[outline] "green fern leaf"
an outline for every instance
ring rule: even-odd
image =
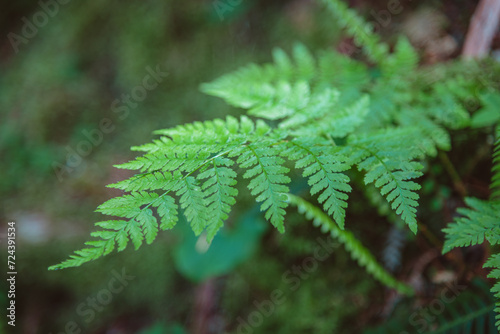
[[[500,243],[500,223],[499,219],[500,213],[500,202],[484,201],[474,198],[466,198],[465,201],[470,208],[459,208],[457,212],[463,216],[456,218],[454,223],[449,224],[447,228],[443,229],[446,235],[446,240],[443,249],[443,254],[456,247],[461,247],[474,245],[483,243],[485,239],[493,245]]]
[[[254,116],[271,120],[280,119],[293,114],[306,106],[310,97],[310,89],[307,83],[302,81],[292,85],[283,81],[278,83],[275,87],[271,86],[265,86],[266,91],[262,90],[262,99],[256,101],[249,109],[248,114]]]
[[[130,194],[119,197],[113,198],[107,201],[99,206],[96,211],[108,215],[129,218],[134,218],[142,212],[141,207],[150,203],[158,197],[158,194],[144,191],[140,192],[133,192]]]
[[[129,239],[128,235],[125,229],[128,222],[123,220],[111,220],[109,221],[105,221],[96,223],[95,225],[101,227],[105,229],[117,231],[114,237],[116,242],[118,246],[118,251],[121,251],[125,249],[128,243]],[[102,232],[110,232],[108,231],[98,231],[91,233],[92,237],[97,235],[94,233]]]
[[[371,60],[378,64],[384,63],[388,56],[388,49],[387,45],[381,42],[379,36],[373,32],[373,27],[367,23],[353,10],[349,9],[343,1],[337,0],[322,0],[326,5],[339,23],[348,31],[350,35],[354,37],[355,42],[360,46],[362,46],[367,56],[371,58]]]
[[[211,241],[219,229],[223,226],[223,222],[227,219],[232,205],[236,202],[234,197],[239,193],[235,187],[237,174],[232,169],[228,168],[234,164],[232,160],[222,157],[218,157],[212,161],[211,168],[198,175],[198,179],[209,179],[203,183],[202,188],[205,192],[205,200],[207,208],[207,215],[208,219],[207,224],[207,239]]]
[[[498,105],[500,104],[500,93],[493,91],[495,92],[488,91],[488,92],[480,94],[480,99],[482,106],[482,108],[475,112],[471,120],[471,126],[476,128],[480,127],[491,126],[499,122],[500,122],[500,113],[498,109]]]
[[[232,73],[227,74],[210,83],[201,84],[200,88],[204,93],[222,98],[230,105],[233,106],[248,109],[272,97],[274,91],[273,84],[276,78],[280,77],[283,81],[287,81],[288,76],[284,74],[277,76],[278,70],[275,66],[269,65],[259,66],[254,64],[250,64]]]
[[[99,239],[101,240],[90,241],[85,243],[88,247],[78,251],[75,251],[75,254],[70,256],[70,258],[57,265],[50,266],[48,270],[54,270],[66,268],[79,266],[85,263],[93,260],[110,253],[114,249],[115,243],[115,239],[107,239],[109,240]]]
[[[158,171],[159,172],[144,173],[135,175],[128,179],[112,184],[106,186],[110,188],[114,188],[129,192],[136,192],[142,190],[157,190],[170,188],[173,184],[174,180],[171,173]]]
[[[131,241],[134,246],[135,250],[138,250],[142,244],[142,243],[144,239],[143,232],[141,228],[141,225],[137,220],[133,219],[128,222],[128,223],[125,229],[125,230],[129,235]]]
[[[178,221],[178,208],[173,197],[163,194],[157,198],[153,203],[152,201],[152,206],[157,208],[157,211],[161,221],[159,228],[162,230],[170,229],[174,227]]]
[[[241,68],[234,72],[227,74],[212,82],[201,85],[201,90],[207,94],[222,98],[230,105],[250,110],[248,114],[269,119],[279,119],[304,106],[307,102],[311,85],[319,75],[315,59],[303,44],[296,44],[293,49],[293,61],[282,49],[275,49],[273,53],[274,63],[262,65],[251,64]]]
[[[203,195],[204,195],[196,179],[192,176],[188,176],[181,181],[177,190],[176,191],[176,195],[180,197],[179,201],[182,209],[184,209],[184,213],[194,232],[197,235],[201,234],[207,225],[208,216],[207,213],[206,202]]]
[[[297,74],[295,80],[298,81],[304,81],[308,82],[314,79],[317,74],[316,63],[315,59],[306,47],[302,44],[296,43],[293,49],[293,53]]]
[[[410,180],[420,177],[422,174],[419,170],[424,167],[419,163],[412,160],[419,156],[421,152],[418,146],[412,146],[410,142],[404,147],[398,142],[399,138],[406,138],[409,134],[409,129],[384,130],[377,134],[373,134],[356,137],[351,137],[349,141],[349,147],[344,153],[345,156],[350,156],[350,164],[354,164],[358,165],[358,169],[366,171],[364,180],[365,184],[374,184],[391,205],[392,209],[405,221],[413,232],[417,233],[416,208],[419,205],[417,201],[419,197],[416,191],[420,189],[420,185]]]
[[[157,219],[153,216],[153,212],[149,209],[144,209],[137,217],[137,222],[139,222],[142,227],[147,244],[151,244],[157,236],[158,232],[158,224]]]
[[[384,78],[393,78],[396,76],[402,75],[407,76],[411,73],[417,68],[418,62],[418,55],[406,37],[399,37],[396,45],[394,53],[387,58],[380,64],[381,68]]]
[[[287,206],[286,195],[290,189],[285,185],[291,181],[285,174],[289,172],[289,169],[283,166],[284,160],[279,157],[279,148],[275,146],[276,142],[269,141],[254,145],[248,145],[236,151],[230,153],[230,156],[238,156],[237,163],[243,168],[247,169],[243,176],[245,178],[252,178],[248,185],[252,195],[256,197],[256,202],[263,202],[261,206],[261,211],[266,211],[265,217],[282,233],[284,232],[284,221],[285,209]]]
[[[488,277],[496,279],[497,281],[491,289],[491,291],[494,295],[496,299],[496,306],[495,310],[496,314],[496,320],[497,320],[495,324],[500,332],[500,254],[494,254],[488,259],[483,267],[492,268],[494,269],[489,273]]]
[[[273,73],[275,76],[261,77],[257,79],[262,80],[268,79],[265,81],[271,82],[278,77],[285,81],[289,81],[293,80],[294,75],[296,66],[291,59],[283,49],[278,48],[274,48],[272,53],[274,64],[267,67],[268,71]]]
[[[339,92],[331,89],[326,88],[319,92],[313,92],[308,98],[306,102],[307,104],[295,110],[285,119],[279,123],[279,127],[283,129],[291,130],[291,134],[299,136],[303,133],[306,133],[312,125],[320,123],[318,120],[323,118],[331,111],[338,101],[339,96]]]
[[[324,51],[319,53],[318,62],[318,84],[322,86],[333,87],[342,91],[343,93],[347,91],[352,94],[354,98],[359,97],[354,93],[362,90],[370,82],[370,78],[367,66],[361,62],[355,61],[345,55],[336,53],[329,51]]]
[[[429,100],[427,111],[428,115],[435,118],[439,122],[450,128],[457,129],[463,128],[470,124],[470,116],[458,99],[455,92],[448,87],[445,83],[437,83],[433,85],[434,93]]]
[[[447,151],[451,150],[451,140],[450,135],[444,127],[431,120],[428,116],[425,115],[425,111],[419,108],[411,110],[406,109],[400,112],[397,118],[398,123],[406,127],[411,127],[414,129],[418,129],[418,140],[412,140],[421,150],[421,151],[430,156],[436,156],[439,149]]]
[[[239,121],[232,117],[227,117],[225,121],[217,119],[213,121],[201,122],[158,131],[163,136],[151,143],[133,149],[146,152],[143,156],[116,167],[142,171],[143,172],[109,186],[131,192],[109,200],[99,206],[96,211],[109,215],[129,219],[100,222],[95,225],[106,230],[93,232],[92,236],[98,239],[86,243],[87,247],[77,252],[66,261],[50,268],[57,269],[80,265],[110,253],[118,245],[118,251],[124,250],[130,239],[137,250],[145,240],[149,245],[156,237],[159,229],[164,230],[174,227],[178,220],[178,208],[174,198],[169,193],[176,195],[187,219],[196,235],[207,229],[209,239],[213,238],[229,214],[230,208],[235,202],[237,191],[234,187],[236,173],[230,168],[234,162],[224,157],[233,151],[248,148],[247,142],[255,142],[255,147],[262,150],[262,142],[273,136],[278,142],[284,134],[270,132],[270,127],[260,120],[255,123],[243,115]],[[278,155],[277,151],[269,151],[261,156],[271,189],[259,194],[259,201],[267,199],[262,208],[269,209],[267,216],[275,226],[283,226],[284,207],[287,203],[279,199],[288,188],[280,188],[281,184],[290,181],[269,164],[270,155]],[[154,214],[154,207],[160,218],[160,226]],[[197,175],[200,180],[207,179],[203,185],[198,184]],[[163,191],[158,195],[154,190]]]
[[[491,194],[490,198],[493,200],[500,200],[500,123],[496,128],[496,141],[494,145],[493,159],[492,176],[491,184],[490,186],[491,190]]]
[[[328,214],[333,216],[340,228],[344,229],[345,211],[348,197],[347,193],[353,189],[348,185],[349,179],[343,172],[349,169],[350,165],[345,162],[349,159],[338,153],[340,149],[332,147],[330,142],[322,141],[318,138],[313,139],[295,139],[290,142],[288,149],[281,154],[292,160],[297,160],[295,167],[304,169],[303,176],[309,178],[308,184],[311,186],[311,195],[319,194],[318,201],[323,204],[323,208]]]
[[[317,100],[302,111],[292,116],[280,124],[280,127],[287,128],[291,125],[296,127],[291,129],[290,135],[301,137],[308,137],[313,133],[317,136],[321,136],[337,138],[341,138],[353,132],[366,120],[366,116],[369,110],[369,100],[368,96],[361,96],[358,100],[347,106],[335,110],[333,107],[337,102],[335,91],[325,91],[324,94],[318,96],[325,100]],[[321,111],[315,111],[321,108]]]

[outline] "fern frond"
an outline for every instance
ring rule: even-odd
[[[222,98],[230,105],[251,110],[249,114],[261,117],[278,118],[287,113],[287,108],[298,108],[303,99],[307,99],[309,92],[309,86],[317,75],[316,61],[306,47],[301,44],[296,44],[293,49],[293,61],[282,49],[275,49],[273,53],[274,63],[262,65],[250,64],[232,73],[227,74],[210,83],[202,84],[200,88],[204,93]]]
[[[384,79],[389,78],[393,78],[401,75],[408,76],[416,69],[418,64],[419,58],[417,53],[409,41],[406,37],[400,36],[396,44],[394,52],[381,63],[380,62],[381,71],[384,77]]]
[[[273,83],[278,76],[275,66],[269,65],[264,65],[260,66],[255,64],[250,64],[241,68],[234,72],[223,75],[211,83],[205,83],[200,86],[200,90],[206,94],[222,98],[228,104],[232,106],[244,108],[250,108],[261,101],[264,95],[271,87],[269,83]]]
[[[397,142],[402,138],[408,138],[409,129],[398,129],[396,130],[386,130],[379,133],[350,138],[349,145],[344,154],[350,157],[350,163],[358,165],[358,169],[366,171],[364,179],[365,184],[374,184],[391,205],[392,209],[407,223],[413,233],[417,233],[416,209],[419,197],[416,191],[420,189],[420,185],[410,180],[420,177],[422,174],[419,170],[424,167],[418,162],[413,160],[421,155],[421,151],[416,147],[412,146],[410,141],[405,147]]]
[[[316,138],[312,139],[295,139],[289,142],[289,148],[281,154],[292,160],[297,160],[295,167],[298,169],[304,169],[303,176],[308,178],[308,183],[311,188],[310,192],[313,196],[319,193],[318,201],[323,204],[323,208],[329,215],[333,216],[340,228],[344,229],[345,211],[347,204],[348,194],[352,189],[349,184],[349,178],[343,172],[351,168],[350,164],[345,163],[349,160],[339,153],[340,149],[331,146],[330,142]]]
[[[92,232],[91,236],[101,239],[86,242],[85,244],[87,247],[77,251],[67,260],[59,264],[55,265],[49,267],[49,270],[54,270],[79,266],[85,263],[106,255],[110,253],[115,249],[115,245],[118,245],[118,251],[121,251],[125,249],[129,240],[131,240],[136,250],[141,246],[143,238],[143,233],[139,224],[134,218],[129,221],[108,221],[96,223],[96,225],[108,228],[108,230]]]
[[[376,279],[387,286],[395,289],[399,292],[406,295],[411,295],[414,293],[411,287],[403,283],[398,281],[383,268],[372,255],[370,251],[363,246],[353,235],[351,232],[340,229],[323,211],[301,198],[288,194],[288,201],[297,207],[300,213],[304,214],[306,218],[312,220],[314,225],[320,227],[323,232],[329,232],[331,236],[341,242],[354,260]]]
[[[113,239],[105,240],[101,239],[101,240],[86,242],[85,245],[90,246],[77,251],[76,250],[74,255],[70,255],[70,258],[64,261],[59,264],[51,266],[47,269],[52,270],[57,270],[72,267],[76,267],[91,261],[108,254],[114,249],[115,245],[115,240]],[[128,242],[128,235],[124,237]]]
[[[309,82],[314,79],[317,74],[316,60],[311,53],[303,44],[299,43],[295,43],[293,47],[293,56],[295,64],[296,70],[295,78],[291,78],[295,81],[304,81]]]
[[[261,211],[266,211],[265,217],[282,233],[284,232],[284,222],[285,208],[287,207],[286,194],[290,190],[285,184],[290,183],[290,178],[285,174],[289,172],[289,169],[283,166],[284,160],[279,157],[279,148],[275,146],[280,143],[269,141],[258,144],[248,145],[230,153],[231,157],[237,157],[237,163],[243,168],[248,169],[243,175],[244,178],[251,179],[248,185],[252,195],[256,197],[256,202],[263,202],[261,206]]]
[[[389,54],[387,45],[381,42],[379,36],[373,32],[373,27],[369,24],[353,10],[349,9],[344,1],[336,0],[322,0],[326,5],[339,23],[345,28],[359,46],[362,46],[367,56],[373,61],[378,64],[383,63]]]
[[[455,218],[455,222],[450,224],[443,230],[446,235],[446,240],[443,247],[443,254],[456,247],[464,247],[483,243],[485,239],[492,245],[500,243],[500,202],[484,201],[474,198],[466,198],[465,201],[470,208],[460,208],[457,210],[461,217]]]
[[[148,204],[152,202],[157,198],[158,198],[158,194],[144,191],[140,192],[133,192],[130,194],[119,197],[113,198],[107,201],[99,206],[96,211],[108,215],[121,217],[128,218],[133,218],[140,214],[142,210],[142,206]]]
[[[455,218],[454,223],[449,224],[443,231],[446,235],[446,240],[443,247],[443,253],[448,252],[454,248],[482,244],[486,239],[492,246],[500,243],[500,200],[498,200],[500,190],[498,188],[500,181],[499,165],[500,140],[498,140],[500,133],[500,126],[497,126],[496,131],[497,140],[495,145],[493,156],[492,180],[491,185],[492,193],[489,201],[483,201],[476,198],[466,198],[465,202],[469,208],[460,208],[457,210],[461,217]],[[494,268],[487,277],[495,278],[497,281],[491,289],[496,298],[496,325],[499,331],[500,329],[500,254],[494,254],[485,262],[484,267]]]
[[[198,235],[202,233],[206,226],[208,217],[206,203],[200,186],[196,179],[192,176],[184,177],[176,190],[176,196],[180,197],[179,201],[186,217],[196,235]]]
[[[291,130],[298,135],[301,132],[298,130],[324,116],[333,109],[337,102],[339,97],[339,92],[331,89],[326,88],[320,92],[314,93],[310,96],[303,107],[294,111],[287,116],[290,116],[280,122],[279,127],[283,129]]]
[[[191,172],[198,169],[211,155],[240,146],[247,141],[256,140],[271,130],[263,121],[259,121],[255,124],[245,116],[241,117],[240,122],[233,117],[228,116],[225,121],[218,119],[211,121],[197,122],[180,126],[170,129],[159,130],[154,132],[164,136],[150,144],[136,147],[132,149],[147,152],[142,156],[124,164],[114,166],[122,169],[140,170],[144,172],[169,171]]]
[[[500,123],[496,128],[496,134],[495,132],[496,141],[494,145],[494,150],[492,155],[493,159],[492,176],[491,185],[490,183],[491,194],[490,198],[493,200],[497,200],[500,201]]]
[[[482,106],[479,110],[475,112],[471,120],[471,126],[476,128],[490,126],[500,123],[500,113],[498,109],[498,105],[500,104],[500,93],[495,91],[491,92],[491,89],[488,85],[488,91],[480,93],[480,101]]]
[[[426,110],[428,115],[434,118],[439,122],[452,129],[459,129],[469,125],[470,120],[470,116],[458,99],[456,92],[451,89],[444,83],[437,83],[433,85],[433,94],[430,96]]]
[[[323,136],[337,138],[341,138],[355,131],[360,125],[366,121],[366,116],[369,110],[369,99],[366,94],[354,102],[342,108],[333,109],[331,104],[320,104],[324,109],[320,112],[314,112],[317,106],[313,105],[311,109],[307,108],[301,113],[295,115],[284,121],[280,126],[286,126],[290,122],[299,123],[294,120],[304,114],[312,115],[300,126],[290,131],[291,135],[306,137],[313,133],[317,136]]]
[[[301,44],[295,44],[293,50],[293,58],[289,57],[282,49],[275,49],[273,53],[274,62],[270,64],[259,65],[251,64],[223,76],[210,83],[201,84],[201,90],[208,94],[222,98],[230,105],[246,109],[249,115],[272,120],[282,119],[286,117],[290,117],[282,126],[287,128],[299,123],[307,121],[307,117],[313,117],[317,118],[328,113],[337,100],[339,92],[331,87],[347,90],[342,96],[341,110],[361,97],[360,90],[369,79],[367,68],[359,62],[355,62],[347,57],[330,52],[323,52],[316,58]]]
[[[177,221],[177,206],[172,198],[168,196],[159,196],[155,193],[143,192],[136,192],[109,200],[98,207],[97,211],[109,215],[129,218],[129,220],[112,220],[99,222],[94,225],[106,229],[104,230],[92,232],[91,236],[100,239],[86,242],[85,245],[90,246],[78,251],[67,260],[57,265],[48,268],[53,270],[77,266],[91,261],[108,254],[114,250],[116,245],[118,246],[117,250],[121,251],[125,249],[130,239],[136,250],[139,249],[145,239],[148,244],[152,243],[156,237],[159,229],[165,230],[173,227]],[[157,208],[161,221],[160,228],[158,222],[151,209],[148,209],[151,205]]]
[[[134,149],[146,152],[143,156],[116,167],[143,171],[128,179],[108,186],[126,191],[131,193],[108,200],[99,206],[96,211],[105,214],[126,219],[97,223],[96,226],[106,229],[90,234],[97,239],[86,243],[87,247],[77,252],[68,260],[49,269],[57,269],[80,265],[110,253],[118,244],[118,252],[124,249],[130,239],[137,250],[145,240],[149,245],[156,237],[159,230],[171,229],[178,222],[178,205],[172,195],[178,198],[178,202],[193,230],[198,235],[207,229],[207,239],[211,240],[223,224],[228,215],[237,195],[235,173],[230,167],[235,163],[224,156],[239,157],[239,163],[245,163],[244,152],[251,149],[255,154],[263,176],[251,181],[252,193],[263,203],[262,208],[267,211],[266,217],[283,232],[283,224],[284,208],[287,204],[283,196],[289,189],[282,184],[291,181],[284,174],[289,170],[279,165],[283,163],[276,148],[267,148],[269,141],[280,143],[283,133],[279,131],[271,132],[269,127],[261,120],[254,122],[244,115],[239,121],[232,117],[227,117],[225,121],[218,119],[213,121],[201,122],[158,131],[163,136],[151,143]],[[159,225],[153,210],[154,208],[160,219]],[[246,163],[250,166],[254,160],[250,159]],[[265,178],[265,183],[260,184],[261,178]]]
[[[359,91],[361,87],[352,88],[356,84],[360,84],[359,80],[368,82],[368,73],[365,67],[342,56],[336,55],[330,52],[321,54],[317,62],[309,51],[301,44],[295,44],[293,51],[293,61],[282,49],[274,50],[274,63],[260,66],[252,64],[226,75],[212,82],[201,86],[202,91],[208,94],[220,97],[225,100],[228,104],[246,109],[249,115],[271,120],[280,120],[279,127],[283,129],[291,130],[290,135],[299,136],[315,132],[319,135],[326,135],[334,137],[343,137],[354,130],[365,121],[369,108],[369,101],[368,96],[362,96]],[[330,88],[332,84],[338,83],[339,88],[352,87],[341,96],[337,90]],[[347,71],[351,68],[356,70],[352,73]],[[339,96],[343,103],[338,104]],[[350,65],[343,69],[343,64]]]
[[[277,79],[292,82],[298,82],[302,81],[309,82],[317,75],[316,60],[307,48],[302,43],[295,43],[292,52],[293,60],[288,56],[286,52],[279,48],[275,48],[272,53],[273,57],[275,73],[276,77],[272,79],[277,80]]]
[[[349,91],[349,95],[354,94],[353,98],[357,97],[356,92],[361,91],[370,82],[370,77],[367,66],[361,62],[352,59],[345,55],[329,51],[320,51],[318,58],[318,85],[329,87],[333,87],[340,90],[344,93]]]
[[[495,284],[491,289],[491,291],[494,295],[496,299],[496,306],[495,310],[496,314],[496,320],[497,320],[495,324],[500,332],[500,254],[494,254],[488,259],[484,265],[484,267],[489,268],[494,268],[488,275],[488,277],[496,279],[497,282]]]
[[[158,224],[157,220],[153,215],[152,209],[146,209],[138,214],[136,219],[139,223],[143,230],[145,239],[147,244],[151,244],[155,240],[158,233]]]
[[[310,90],[309,85],[305,82],[298,82],[293,85],[283,81],[278,83],[275,87],[271,86],[263,86],[264,89],[259,91],[263,94],[248,110],[248,114],[254,116],[271,120],[280,119],[293,114],[306,106],[310,98]]]
[[[158,190],[168,188],[175,182],[174,178],[170,172],[163,172],[159,171],[157,172],[145,173],[137,174],[133,176],[128,179],[120,181],[116,183],[107,185],[110,188],[114,188],[129,192],[136,192],[142,190]]]
[[[393,95],[397,88],[397,80],[389,80],[383,83],[378,83],[374,86],[370,95],[370,109],[363,127],[363,132],[369,132],[378,130],[391,125],[400,111],[397,103],[392,99],[388,99],[387,96]]]
[[[406,109],[400,112],[397,118],[398,123],[403,126],[415,128],[420,132],[419,136],[420,140],[415,144],[424,152],[430,156],[436,156],[438,149],[447,151],[451,149],[451,140],[449,132],[441,125],[433,121],[427,116],[425,115],[425,111],[418,108],[411,110]]]
[[[493,319],[492,312],[495,305],[476,305],[475,303],[465,302],[461,305],[465,311],[464,315],[457,312],[463,312],[463,309],[457,310],[446,310],[450,312],[451,320],[446,318],[437,330],[426,332],[428,334],[437,334],[460,333],[481,333],[488,334],[486,333],[496,334],[498,332],[492,323]],[[472,328],[477,329],[472,332]],[[490,324],[487,323],[489,319]]]
[[[159,227],[162,231],[170,229],[174,227],[178,221],[178,207],[173,197],[169,196],[165,193],[161,195],[155,200],[150,204],[156,208],[161,221]]]
[[[234,164],[232,160],[222,157],[218,157],[212,161],[211,167],[197,176],[201,180],[206,179],[202,186],[205,198],[205,204],[207,208],[207,239],[212,240],[218,230],[222,227],[224,222],[228,217],[232,205],[236,204],[235,198],[239,191],[234,187],[237,183],[235,179],[237,175],[232,169],[228,168]]]

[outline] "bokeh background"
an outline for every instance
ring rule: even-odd
[[[199,85],[250,62],[270,62],[273,46],[288,50],[299,40],[311,49],[329,49],[357,55],[352,40],[343,36],[329,13],[314,1],[215,0],[73,1],[20,1],[1,2],[0,29],[3,38],[0,47],[0,212],[3,255],[7,222],[15,220],[17,229],[16,250],[17,279],[16,284],[16,329],[7,326],[3,311],[0,320],[0,331],[26,333],[144,333],[236,333],[241,324],[256,308],[254,301],[266,300],[274,289],[289,290],[282,277],[287,270],[311,254],[321,234],[299,216],[289,215],[286,235],[281,235],[264,223],[255,203],[243,195],[228,224],[229,232],[220,242],[220,246],[203,261],[198,256],[204,252],[203,245],[181,226],[170,232],[162,233],[153,245],[108,256],[79,268],[47,272],[47,267],[63,260],[87,240],[95,222],[103,218],[93,210],[101,203],[118,194],[105,186],[130,175],[112,166],[136,157],[129,147],[152,141],[154,130],[183,123],[241,113],[217,99],[199,93]],[[340,246],[336,245],[335,252],[278,307],[252,331],[258,333],[356,333],[379,322],[386,291],[353,262]],[[380,32],[389,43],[400,33],[408,34],[422,54],[424,63],[436,63],[457,57],[477,1],[405,1],[402,14],[394,16]],[[368,237],[391,227],[383,220],[375,222],[377,213],[358,202],[353,194],[349,226],[377,254],[382,254],[385,241]],[[128,104],[127,113],[117,112],[112,105],[125,106],[124,98],[142,85],[149,70],[159,68],[168,74],[144,99]],[[349,2],[370,20],[377,21],[375,14],[387,7],[386,1],[357,1]],[[123,270],[130,278],[119,292],[109,294],[109,283]],[[0,307],[5,311],[7,287],[4,280],[0,285]],[[95,135],[104,119],[112,130]],[[72,152],[79,149],[87,152],[77,160]],[[2,255],[1,267],[5,268],[6,256]],[[220,268],[212,269],[214,263],[221,263]]]

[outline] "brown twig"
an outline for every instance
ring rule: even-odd
[[[196,334],[209,334],[213,332],[210,329],[210,323],[215,311],[216,307],[216,283],[215,278],[211,278],[202,283],[197,287],[195,295],[195,303],[193,324],[192,326],[191,333]]]
[[[481,0],[472,16],[462,52],[463,57],[468,58],[480,58],[487,55],[494,37],[499,25],[500,15],[500,0]]]
[[[444,152],[440,151],[438,155],[444,167],[452,180],[455,190],[459,193],[462,198],[466,197],[467,193],[467,190],[459,174],[456,170],[454,166],[451,162],[448,157]]]

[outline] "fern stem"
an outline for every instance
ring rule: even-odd
[[[439,151],[439,157],[444,166],[452,180],[455,190],[459,193],[462,198],[465,198],[467,195],[467,191],[465,186],[460,176],[453,165],[448,157],[445,152],[441,151]]]
[[[353,146],[366,151],[373,157],[388,171],[389,171],[389,175],[391,178],[393,182],[395,182],[397,188],[399,193],[400,198],[404,198],[404,197],[401,191],[402,187],[401,183],[400,182],[393,174],[391,170],[387,165],[384,160],[384,159],[379,156],[378,152],[375,152],[368,148],[363,146],[357,145],[353,145]],[[414,218],[413,216],[411,220],[407,219],[404,219],[404,217],[402,217],[403,219],[408,225],[411,231],[415,234],[417,234],[418,229],[417,228],[417,222],[415,216]]]
[[[424,234],[428,241],[439,249],[442,249],[443,244],[440,240],[440,239],[436,237],[428,227],[424,223],[417,221],[418,226],[419,230],[420,231]]]
[[[370,251],[366,248],[355,238],[351,232],[345,230],[341,230],[334,221],[321,210],[312,204],[299,197],[288,194],[288,201],[297,207],[299,212],[305,214],[306,218],[313,220],[313,224],[321,227],[324,232],[328,231],[331,236],[343,243],[350,256],[357,261],[359,265],[365,267],[366,271],[383,284],[387,286],[395,289],[400,293],[406,295],[413,295],[414,291],[412,287],[404,283],[397,280],[387,271],[380,265]]]
[[[473,321],[481,316],[490,312],[495,309],[495,303],[484,307],[476,311],[468,313],[467,315],[463,315],[453,321],[445,323],[442,327],[435,331],[430,332],[430,334],[445,333],[453,329],[460,328],[460,325],[469,323]]]

